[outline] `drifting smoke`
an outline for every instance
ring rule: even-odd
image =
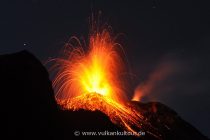
[[[133,96],[132,100],[136,101],[140,101],[143,97],[150,95],[153,93],[162,92],[163,90],[166,91],[171,90],[171,86],[164,86],[164,89],[162,86],[163,82],[165,82],[173,75],[175,75],[180,72],[181,67],[182,68],[181,64],[177,61],[173,59],[169,58],[168,57],[168,56],[161,60],[161,61],[157,66],[153,72],[151,73],[146,81],[141,83],[142,84],[138,85],[134,92],[134,96]]]

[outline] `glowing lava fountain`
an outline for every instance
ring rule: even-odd
[[[101,33],[96,33],[95,35],[91,35],[89,45],[86,52],[83,48],[75,36],[71,39],[72,43],[75,39],[77,43],[78,41],[77,46],[68,44],[66,47],[65,54],[67,59],[57,59],[57,63],[59,66],[59,70],[53,84],[57,90],[56,94],[56,98],[61,100],[65,99],[71,99],[73,97],[90,93],[97,93],[114,100],[121,101],[124,99],[123,90],[121,89],[122,83],[120,78],[120,74],[122,70],[122,61],[116,50],[116,44],[112,41],[108,32],[105,30]]]
[[[77,110],[82,109],[89,110],[93,111],[98,110],[106,114],[110,119],[114,123],[121,127],[125,130],[132,132],[136,132],[141,130],[143,124],[145,124],[149,127],[151,127],[144,117],[129,104],[125,102],[126,100],[125,96],[124,91],[121,87],[125,87],[122,82],[123,80],[120,75],[123,71],[123,61],[118,53],[117,49],[122,49],[121,46],[112,39],[109,32],[107,30],[103,30],[102,32],[90,34],[89,43],[86,52],[79,41],[76,37],[71,37],[71,42],[77,41],[76,45],[68,44],[64,52],[65,56],[64,58],[59,58],[55,59],[56,62],[52,69],[57,71],[56,77],[53,83],[54,88],[56,93],[56,98],[57,102],[63,109],[72,110]]]

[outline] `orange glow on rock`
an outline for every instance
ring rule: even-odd
[[[76,37],[72,37],[70,43],[66,47],[64,51],[64,58],[60,58],[54,59],[56,63],[52,68],[53,70],[57,71],[55,78],[53,82],[53,86],[55,90],[55,95],[57,103],[64,109],[69,110],[76,110],[83,109],[93,111],[98,110],[102,112],[108,116],[113,123],[123,128],[128,131],[132,132],[136,132],[142,129],[142,124],[147,124],[144,126],[151,127],[149,123],[145,121],[145,119],[135,107],[130,104],[126,102],[125,94],[123,89],[124,85],[121,75],[124,69],[123,62],[117,50],[121,46],[112,39],[109,32],[105,30],[90,35],[89,44],[86,51],[83,47],[79,41]],[[75,40],[76,44],[72,45]]]

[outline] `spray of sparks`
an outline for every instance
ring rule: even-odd
[[[78,39],[74,37],[70,40],[76,40],[77,45],[68,44],[64,52],[66,58],[59,58],[55,59],[56,63],[52,68],[57,70],[56,78],[53,83],[54,88],[56,93],[56,99],[58,104],[64,109],[76,111],[75,110],[83,109],[93,111],[98,110],[106,114],[114,124],[116,124],[126,130],[131,132],[135,132],[141,130],[143,125],[150,127],[145,118],[141,114],[128,104],[126,104],[124,90],[122,89],[123,85],[120,73],[122,72],[123,68],[123,61],[117,51],[120,45],[111,38],[110,34],[106,29],[101,32],[92,34],[89,39],[89,44],[86,51],[84,49]]]

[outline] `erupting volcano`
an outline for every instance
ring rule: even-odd
[[[118,101],[122,101],[124,97],[122,87],[121,89],[122,83],[120,79],[120,75],[122,68],[122,61],[116,50],[116,44],[112,40],[108,32],[105,29],[102,33],[98,33],[90,36],[90,43],[86,52],[74,36],[71,40],[73,42],[74,38],[78,42],[78,46],[73,46],[69,44],[67,46],[65,52],[67,56],[66,59],[57,59],[58,69],[60,69],[55,80],[53,85],[57,88],[56,97],[57,99],[62,100],[71,99],[76,96],[83,95],[89,93],[94,93],[102,95],[105,97]]]
[[[59,58],[55,59],[56,63],[52,69],[58,70],[56,77],[53,83],[54,88],[56,93],[56,98],[57,102],[63,109],[72,110],[77,110],[82,109],[89,110],[93,111],[98,110],[102,112],[108,116],[113,123],[119,126],[125,130],[135,133],[135,136],[139,134],[135,132],[137,132],[143,128],[148,128],[147,131],[156,137],[159,137],[159,135],[155,129],[150,124],[134,107],[126,101],[125,94],[123,88],[121,88],[125,86],[120,74],[124,71],[124,66],[122,58],[118,52],[119,48],[122,49],[120,44],[116,43],[112,38],[108,30],[105,29],[100,32],[91,34],[89,39],[89,44],[87,50],[85,51],[78,39],[74,37],[71,38],[71,42],[76,41],[77,45],[68,44],[64,52],[65,56],[64,58]]]

